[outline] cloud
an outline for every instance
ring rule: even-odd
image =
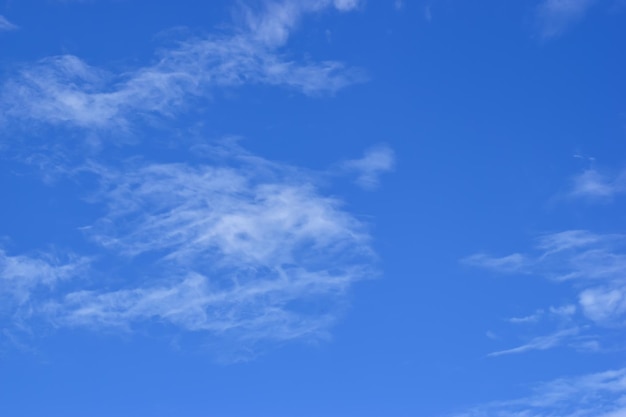
[[[209,95],[217,88],[234,87],[250,84],[280,86],[294,89],[310,95],[331,93],[364,79],[362,72],[348,68],[336,61],[310,62],[296,62],[279,53],[278,48],[284,44],[302,15],[333,7],[341,11],[351,10],[359,3],[352,1],[318,1],[268,2],[262,12],[254,13],[246,9],[245,25],[236,29],[233,34],[208,36],[180,41],[176,47],[161,51],[155,64],[117,74],[90,66],[78,57],[66,55],[47,58],[35,65],[25,66],[17,76],[5,82],[0,91],[0,109],[4,117],[0,121],[5,124],[15,120],[33,121],[72,127],[103,129],[127,128],[134,119],[150,115],[171,116],[187,106],[195,99]]]
[[[480,254],[475,254],[465,258],[461,261],[465,264],[491,270],[498,272],[505,272],[522,273],[528,263],[526,257],[521,254],[517,253],[501,257],[493,257],[487,254],[479,253]]]
[[[264,3],[264,9],[262,13],[258,13],[249,8],[244,8],[243,10],[250,36],[255,40],[272,47],[280,46],[285,44],[290,35],[305,14],[316,13],[333,6],[337,11],[346,12],[354,10],[362,3],[358,0],[288,0],[278,2],[274,1]]]
[[[579,334],[580,329],[576,328],[570,328],[555,332],[555,333],[543,336],[536,337],[527,343],[517,347],[500,351],[493,352],[487,355],[493,357],[514,354],[523,353],[536,350],[547,350],[561,345],[565,342],[571,340],[571,338]]]
[[[342,165],[343,170],[357,175],[356,181],[359,186],[366,189],[373,189],[377,187],[379,183],[380,177],[383,173],[393,170],[395,163],[395,155],[392,149],[386,146],[379,146],[379,147],[368,150],[362,158],[354,160],[345,161]]]
[[[35,292],[41,289],[52,290],[60,283],[74,278],[83,273],[89,262],[88,258],[83,258],[72,255],[61,257],[48,253],[42,253],[30,256],[22,255],[8,255],[4,250],[0,249],[0,300],[4,301],[4,308],[19,306],[28,303]],[[0,313],[4,309],[0,308]]]
[[[617,318],[621,321],[626,315],[626,288],[623,286],[612,287],[593,288],[585,290],[580,293],[579,300],[581,306],[588,317],[594,321],[603,323],[615,321]]]
[[[431,6],[429,5],[427,5],[424,9],[424,18],[428,21],[430,22],[433,19]]]
[[[18,27],[7,19],[4,16],[0,15],[0,32],[5,31],[10,31],[18,29]]]
[[[569,417],[621,417],[626,416],[626,368],[617,369],[574,377],[558,379],[535,386],[531,395],[515,400],[494,402],[478,406],[454,416],[459,417],[548,417],[552,416]]]
[[[539,26],[540,35],[545,38],[555,37],[561,34],[565,31],[572,25],[583,18],[588,11],[598,0],[543,0],[537,9],[537,22]]]
[[[561,306],[557,307],[551,306],[548,310],[539,309],[532,314],[526,316],[520,317],[513,317],[507,320],[511,323],[518,324],[522,324],[535,323],[541,320],[546,318],[567,319],[571,317],[576,314],[577,310],[576,305],[572,304],[568,304]]]
[[[130,331],[158,325],[177,333],[198,333],[214,341],[225,340],[243,351],[265,342],[324,339],[347,304],[347,295],[355,283],[376,276],[376,257],[370,246],[370,237],[365,224],[348,212],[339,199],[327,196],[317,185],[317,179],[328,175],[255,157],[233,143],[206,145],[184,163],[160,163],[137,159],[107,163],[105,156],[97,155],[100,161],[81,161],[79,167],[69,165],[66,147],[55,143],[62,157],[45,155],[37,162],[81,184],[89,183],[86,198],[99,216],[81,228],[90,244],[81,246],[86,255],[63,258],[17,255],[0,257],[0,272],[4,271],[1,294],[16,301],[2,313],[8,318],[22,308],[26,320],[53,326]],[[332,61],[295,60],[281,50],[306,14],[332,10],[343,12],[357,9],[361,3],[353,0],[263,1],[258,9],[240,7],[240,23],[229,33],[187,39],[159,52],[152,64],[120,72],[92,66],[78,57],[69,55],[49,57],[33,65],[25,65],[0,88],[0,122],[6,126],[16,123],[28,129],[59,127],[96,136],[101,132],[137,131],[154,117],[171,118],[216,91],[248,85],[282,86],[310,95],[331,94],[364,78],[361,72]],[[346,164],[364,186],[375,186],[379,175],[393,166],[393,151],[383,146],[366,153],[364,158]]]
[[[535,245],[536,252],[532,254],[526,254],[516,253],[500,257],[496,257],[483,253],[472,255],[462,260],[463,263],[501,273],[530,273],[544,276],[556,281],[579,280],[583,282],[613,282],[622,280],[622,272],[626,266],[626,254],[623,249],[626,244],[626,236],[615,234],[596,234],[583,230],[569,230],[556,233],[543,235],[536,240]]]
[[[614,178],[609,178],[603,175],[594,169],[589,169],[574,178],[573,185],[570,196],[578,198],[584,198],[598,200],[607,200],[612,198],[619,194],[626,192],[626,172],[622,172]]]
[[[533,323],[537,322],[541,319],[544,314],[544,313],[543,309],[541,309],[536,312],[532,314],[526,316],[520,317],[514,317],[507,319],[511,323],[518,324]]]
[[[344,306],[346,293],[356,282],[373,277],[375,256],[369,246],[370,238],[363,224],[341,208],[341,201],[321,195],[309,174],[297,168],[267,161],[238,149],[219,150],[214,156],[214,162],[195,165],[136,163],[116,169],[93,164],[83,168],[99,176],[102,187],[94,201],[106,207],[106,215],[84,231],[87,236],[124,262],[135,266],[117,289],[108,282],[92,283],[93,289],[77,289],[41,303],[39,312],[58,326],[84,327],[95,330],[106,328],[132,329],[154,321],[188,331],[204,332],[208,336],[234,340],[242,346],[263,341],[324,337]]]
[[[562,232],[545,235],[537,239],[535,246],[535,253],[509,255],[502,257],[494,257],[484,254],[473,255],[463,260],[466,264],[502,273],[513,274],[531,274],[545,277],[555,282],[568,285],[578,293],[577,299],[570,304],[557,308],[552,307],[548,311],[552,317],[560,317],[559,326],[565,326],[547,336],[540,336],[519,347],[495,353],[491,356],[513,353],[520,353],[532,350],[542,350],[566,344],[575,347],[582,346],[570,331],[587,329],[612,328],[626,326],[626,245],[626,236],[615,234],[596,234],[582,230],[570,230]],[[542,313],[511,320],[515,323],[528,322],[537,322],[546,315]]]

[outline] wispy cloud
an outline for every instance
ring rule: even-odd
[[[494,356],[511,353],[518,353],[538,349],[543,350],[564,344],[582,346],[576,338],[572,338],[574,329],[583,329],[589,325],[605,327],[622,326],[626,318],[626,242],[626,236],[614,234],[596,234],[581,230],[571,230],[545,235],[536,240],[535,253],[509,255],[502,257],[493,257],[483,254],[474,255],[464,259],[464,263],[502,273],[513,274],[531,274],[545,277],[563,285],[568,284],[579,293],[574,303],[558,308],[552,307],[548,312],[553,316],[558,316],[562,318],[560,326],[566,326],[546,336],[540,336],[519,347],[492,354]],[[512,322],[536,322],[546,314],[536,314],[515,320]]]
[[[263,11],[255,12],[245,9],[245,23],[229,35],[217,35],[180,41],[177,47],[161,51],[155,64],[118,74],[92,67],[78,57],[67,55],[48,58],[33,66],[25,66],[19,74],[5,83],[1,91],[1,108],[5,124],[12,120],[28,120],[76,127],[105,129],[126,127],[134,119],[148,114],[171,115],[184,108],[191,98],[209,95],[214,88],[233,87],[249,84],[262,84],[289,87],[307,94],[332,93],[348,85],[363,80],[362,73],[334,61],[312,62],[297,62],[281,54],[278,48],[284,44],[303,15],[333,7],[341,11],[349,11],[359,6],[357,1],[302,1],[266,2]]]
[[[359,186],[366,189],[373,189],[377,187],[382,174],[393,170],[395,163],[395,155],[392,149],[387,146],[379,146],[368,150],[362,158],[354,160],[345,161],[341,166],[346,172],[356,174],[356,181]]]
[[[358,8],[361,2],[360,0],[284,0],[282,1],[275,1],[265,2],[261,13],[254,11],[248,7],[242,9],[244,14],[247,25],[248,32],[246,35],[257,41],[269,46],[275,47],[285,44],[290,35],[305,14],[316,13],[333,6],[337,11],[346,12],[354,10]]]
[[[262,159],[231,143],[203,147],[202,162],[158,163],[141,160],[85,162],[78,168],[65,165],[55,170],[80,182],[86,174],[91,185],[96,177],[100,188],[90,187],[88,199],[102,215],[83,228],[85,238],[97,246],[91,262],[78,257],[62,262],[53,258],[0,255],[3,294],[28,305],[28,317],[60,327],[132,330],[157,323],[180,332],[200,332],[207,337],[228,340],[245,349],[260,342],[324,338],[346,304],[346,294],[356,282],[376,276],[376,257],[370,247],[370,237],[365,224],[345,210],[340,200],[326,196],[315,180],[329,175]],[[47,58],[34,65],[23,65],[17,75],[3,83],[0,92],[0,123],[18,123],[30,130],[36,123],[71,128],[70,132],[92,129],[99,131],[139,130],[147,118],[176,116],[181,110],[219,89],[255,84],[288,87],[309,95],[329,94],[363,79],[361,72],[332,61],[294,60],[282,49],[305,15],[333,10],[344,13],[361,7],[356,0],[259,1],[257,8],[240,7],[239,23],[226,33],[188,39],[160,52],[153,64],[120,72],[93,67],[78,57],[67,55]],[[367,153],[363,159],[348,162],[345,166],[365,188],[377,185],[379,175],[393,166],[393,151],[383,146]],[[80,274],[83,280],[69,280]],[[83,250],[94,250],[91,244]]]
[[[513,317],[507,320],[511,323],[518,324],[522,324],[535,323],[547,317],[556,318],[569,318],[573,316],[577,311],[576,305],[572,304],[567,304],[567,305],[556,307],[553,306],[548,309],[540,309],[529,315],[521,317]]]
[[[74,278],[84,272],[89,262],[88,258],[83,258],[72,255],[70,256],[60,257],[50,253],[41,253],[29,256],[23,255],[8,255],[4,250],[0,249],[0,299],[4,300],[4,309],[11,305],[22,305],[28,302],[35,291],[42,289],[51,290],[61,282]]]
[[[494,257],[490,255],[482,253],[478,253],[465,258],[461,261],[465,264],[491,270],[498,272],[503,272],[524,273],[529,261],[524,255],[517,253],[500,257]]]
[[[561,34],[565,31],[572,25],[582,19],[585,15],[598,0],[543,0],[537,9],[537,22],[539,26],[540,35],[545,38],[555,37]]]
[[[519,253],[497,257],[482,253],[473,255],[463,259],[463,263],[473,266],[487,269],[502,273],[530,273],[544,276],[557,281],[577,280],[596,283],[621,280],[621,272],[626,265],[626,255],[623,251],[626,244],[626,237],[618,234],[596,234],[583,230],[569,230],[556,233],[543,235],[536,240],[534,253],[523,254]]]
[[[622,172],[616,176],[612,178],[602,174],[594,169],[589,169],[573,178],[573,184],[570,196],[578,198],[583,198],[599,200],[609,200],[619,194],[626,193],[626,172]]]
[[[144,272],[128,278],[118,289],[102,284],[91,290],[76,290],[42,304],[41,311],[58,326],[81,326],[97,330],[106,327],[129,329],[155,320],[190,331],[204,331],[209,335],[236,339],[238,343],[323,337],[341,309],[345,294],[354,283],[373,276],[374,255],[369,246],[369,236],[363,224],[341,208],[341,201],[321,195],[308,173],[294,167],[273,163],[241,151],[222,149],[215,157],[216,162],[194,166],[186,164],[132,164],[118,170],[95,165],[84,168],[100,176],[103,187],[96,200],[107,206],[107,215],[93,226],[85,228],[86,234],[113,254],[140,266],[136,269]]]
[[[621,417],[626,416],[626,368],[622,368],[575,377],[558,379],[535,386],[532,394],[527,397],[509,401],[494,402],[475,407],[467,411],[454,415],[458,417],[548,417],[554,416],[565,417]]]
[[[500,351],[493,352],[487,355],[493,357],[514,354],[523,353],[536,350],[547,350],[561,345],[566,342],[570,341],[573,337],[579,334],[580,329],[576,328],[569,328],[547,335],[536,337],[524,344],[517,347]]]
[[[12,23],[5,17],[1,15],[0,16],[0,32],[3,31],[9,31],[19,29],[17,28],[19,27]]]

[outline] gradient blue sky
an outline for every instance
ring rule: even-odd
[[[0,0],[0,416],[294,417],[492,417],[626,417],[626,210],[626,3],[622,0],[484,0],[309,0],[175,1],[119,0]]]

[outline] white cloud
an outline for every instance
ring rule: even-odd
[[[0,15],[0,32],[3,31],[9,31],[18,29],[18,27],[7,19],[4,16]]]
[[[85,270],[89,259],[70,256],[64,260],[52,254],[44,253],[32,256],[18,255],[13,256],[7,255],[5,251],[0,249],[0,299],[10,298],[11,304],[16,303],[20,305],[29,301],[33,292],[40,288],[52,289],[60,282],[74,278]]]
[[[181,41],[176,48],[162,51],[157,62],[152,65],[118,74],[91,67],[78,57],[68,55],[48,58],[33,66],[25,67],[18,76],[6,82],[2,88],[0,104],[5,124],[12,120],[29,120],[87,128],[125,128],[135,118],[150,114],[171,115],[189,103],[192,98],[210,94],[214,88],[234,87],[246,84],[262,84],[289,87],[307,94],[332,93],[350,84],[363,80],[363,75],[357,70],[346,69],[342,64],[334,61],[314,62],[294,62],[276,51],[286,40],[303,14],[319,11],[332,6],[342,11],[351,10],[357,2],[333,2],[320,0],[298,2],[269,2],[262,13],[247,12],[247,26],[228,36],[212,36]]]
[[[480,267],[486,269],[493,270],[497,272],[508,272],[523,273],[529,261],[522,254],[516,253],[501,257],[493,257],[487,254],[480,253],[469,256],[463,259],[462,262],[467,265]]]
[[[539,309],[539,310],[532,314],[521,317],[514,317],[507,319],[511,323],[518,324],[535,323],[539,321],[543,316],[546,312],[542,309]]]
[[[395,155],[392,149],[386,146],[379,146],[379,147],[368,150],[362,158],[354,160],[345,161],[342,165],[343,169],[348,172],[353,173],[357,175],[356,181],[358,185],[366,189],[372,189],[377,187],[379,183],[380,177],[383,173],[393,170],[395,163]]]
[[[569,230],[542,236],[538,239],[535,246],[537,251],[534,255],[517,253],[500,257],[494,257],[483,253],[473,255],[462,260],[465,264],[492,270],[503,273],[531,273],[545,276],[556,281],[579,280],[585,282],[591,281],[595,284],[606,282],[621,282],[623,278],[622,273],[626,267],[626,255],[624,251],[626,244],[626,236],[614,234],[596,234],[583,230]]]
[[[559,232],[542,236],[538,239],[537,248],[543,251],[542,258],[568,250],[572,250],[581,248],[595,244],[604,239],[608,239],[608,236],[599,236],[584,230],[569,230],[567,231]]]
[[[369,247],[369,237],[362,223],[343,210],[339,201],[320,194],[307,174],[296,168],[270,162],[238,150],[221,150],[215,159],[220,162],[195,166],[184,164],[141,164],[116,170],[95,165],[85,168],[100,176],[103,186],[98,198],[107,208],[107,215],[85,231],[94,240],[113,253],[139,265],[151,258],[150,265],[137,266],[141,275],[130,277],[120,288],[104,289],[104,282],[91,290],[77,290],[45,303],[40,311],[60,326],[82,326],[95,329],[109,326],[129,329],[147,322],[156,321],[191,331],[203,331],[212,336],[233,338],[242,343],[266,340],[286,340],[304,337],[323,337],[341,309],[345,294],[355,282],[372,277],[374,255]]]
[[[290,35],[304,15],[318,12],[333,7],[339,11],[344,12],[352,11],[359,7],[361,0],[284,0],[282,1],[272,1],[264,3],[264,9],[262,13],[255,12],[248,8],[243,9],[249,31],[249,35],[255,40],[272,47],[280,46],[285,44]]]
[[[131,330],[155,322],[183,331],[201,332],[208,337],[233,340],[242,348],[264,341],[325,337],[345,305],[347,292],[355,282],[376,276],[375,259],[365,225],[345,210],[338,199],[325,196],[315,185],[315,175],[303,169],[263,160],[232,145],[211,147],[202,163],[116,162],[116,167],[90,162],[77,169],[62,167],[58,171],[77,178],[87,172],[91,182],[95,174],[102,187],[95,193],[90,189],[89,201],[103,210],[102,218],[83,228],[86,237],[100,246],[92,263],[77,257],[64,262],[53,258],[16,256],[0,258],[4,294],[28,306],[28,319],[98,330],[105,327]],[[31,129],[35,122],[74,128],[103,130],[136,129],[135,120],[157,115],[169,117],[217,89],[252,84],[283,86],[309,94],[332,93],[363,78],[361,74],[336,62],[294,61],[280,50],[306,14],[332,10],[345,12],[359,8],[359,0],[306,0],[300,1],[264,2],[260,12],[242,8],[244,20],[232,33],[185,40],[173,48],[161,51],[153,64],[119,73],[94,67],[75,56],[48,57],[35,65],[23,66],[17,76],[5,82],[0,91],[0,124],[19,122]],[[393,166],[393,152],[386,147],[368,153],[364,159],[348,163],[364,184],[374,185],[379,175]],[[80,273],[85,279],[69,281]]]
[[[626,324],[623,320],[626,315],[626,285],[613,287],[592,288],[582,291],[579,297],[579,301],[586,315],[594,321],[603,323],[608,322],[612,322],[618,319],[622,324]]]
[[[566,342],[570,341],[575,336],[579,334],[580,329],[576,328],[569,328],[547,335],[536,337],[529,341],[529,342],[517,347],[500,351],[492,352],[488,356],[493,357],[512,354],[517,354],[537,350],[546,350],[563,345]]]
[[[576,305],[572,304],[568,304],[556,307],[552,306],[548,310],[539,309],[532,314],[521,317],[513,317],[507,320],[511,323],[518,324],[523,324],[536,323],[545,318],[560,319],[568,319],[575,315],[578,310]]]
[[[531,395],[514,400],[494,402],[475,407],[465,412],[456,414],[456,417],[549,417],[555,416],[564,417],[626,417],[626,368],[622,368],[575,377],[558,379],[535,386]]]
[[[350,11],[355,9],[359,7],[362,2],[361,0],[334,0],[334,4],[337,9],[341,11]]]
[[[603,175],[594,169],[589,169],[574,178],[573,185],[570,195],[574,197],[594,199],[610,199],[619,194],[626,192],[626,172],[622,172],[614,178],[609,178]]]
[[[431,6],[427,5],[424,9],[424,16],[427,21],[431,22],[433,17],[432,15],[432,11]]]
[[[532,274],[545,277],[563,285],[568,284],[578,293],[576,304],[570,304],[560,307],[551,307],[548,311],[551,317],[559,318],[561,326],[566,325],[568,329],[576,328],[580,329],[622,326],[626,324],[626,236],[613,234],[595,234],[581,230],[571,230],[542,236],[537,241],[535,254],[515,254],[502,257],[493,257],[483,254],[474,255],[463,260],[467,264],[503,273]],[[542,350],[561,345],[582,346],[577,338],[572,338],[568,331],[561,329],[548,336],[538,337],[519,347],[492,354],[494,356],[510,353],[518,353],[537,349]],[[542,312],[525,317],[509,320],[514,323],[535,322],[548,317]]]
[[[249,31],[249,35],[256,41],[271,47],[276,47],[285,44],[290,35],[305,14],[319,12],[330,7],[333,7],[340,11],[348,11],[353,10],[357,6],[359,2],[355,0],[286,0],[284,1],[273,1],[264,3],[264,10],[260,13],[256,12],[249,8],[243,9]]]
[[[582,19],[588,11],[598,0],[543,0],[537,9],[537,19],[540,30],[540,35],[545,38],[557,36],[564,32],[573,24]]]

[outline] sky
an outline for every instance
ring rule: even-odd
[[[626,417],[626,53],[626,3],[622,0],[251,0],[198,2],[189,0],[0,0],[0,415],[16,417],[53,416],[180,417]]]

